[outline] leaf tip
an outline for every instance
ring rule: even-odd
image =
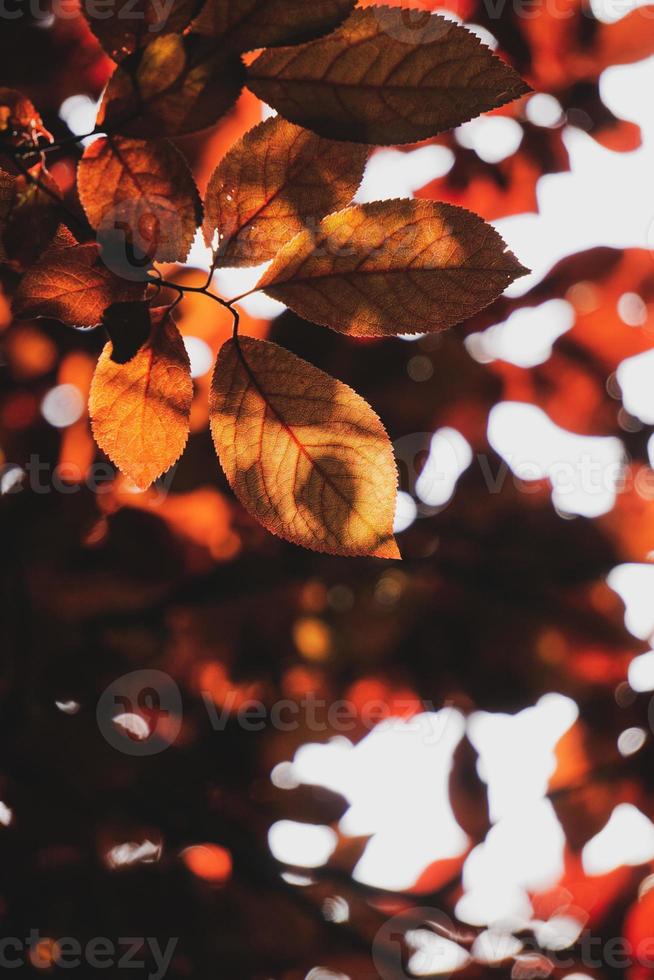
[[[390,560],[402,560],[402,556],[396,540],[394,536],[391,536],[382,543],[372,555],[374,557]]]

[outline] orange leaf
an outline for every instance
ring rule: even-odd
[[[199,131],[211,126],[236,102],[243,84],[244,70],[239,57],[221,48],[207,38],[196,35],[181,36],[171,34],[157,38],[146,47],[125,59],[109,81],[97,118],[98,128],[114,133],[149,139],[182,135]]]
[[[193,393],[189,359],[183,341],[171,316],[171,308],[166,307],[151,311],[152,331],[148,342],[128,363],[120,364],[113,359],[113,347],[111,341],[106,345],[98,362],[90,392],[89,407],[94,435],[99,446],[114,463],[141,489],[145,489],[176,462],[184,450],[189,435],[189,419]]]
[[[102,261],[98,246],[93,243],[52,249],[45,253],[41,260],[28,271],[21,282],[14,303],[14,314],[23,317],[51,317],[59,319],[72,326],[81,327],[94,327],[100,324],[105,308],[113,303],[142,299],[145,293],[145,283],[118,278]]]
[[[324,215],[347,205],[354,195],[362,178],[368,152],[365,146],[335,142],[319,137],[278,117],[270,119],[251,130],[232,149],[214,172],[209,183],[205,203],[204,237],[209,246],[217,229],[219,236],[219,254],[224,266],[254,265],[273,258],[280,248],[302,229],[308,219],[318,220]]]
[[[149,258],[161,261],[184,261],[192,244],[196,229],[202,218],[201,200],[185,158],[168,140],[148,141],[119,138],[97,140],[88,147],[78,167],[77,181],[80,199],[92,227],[101,230],[101,235],[114,235],[119,224],[123,235],[126,228],[128,240]]]
[[[303,231],[284,247],[256,286],[307,319],[355,336],[378,336],[437,331],[462,321],[495,300],[513,280],[526,273],[497,232],[479,217],[463,209],[427,201],[397,200],[354,206],[325,218],[315,232]]]
[[[397,475],[391,445],[383,426],[371,407],[352,389],[275,344],[244,337],[226,342],[218,356],[211,394],[211,429],[216,449],[229,482],[242,504],[271,532],[301,546],[333,554],[400,558],[392,532],[397,484]]]
[[[200,16],[192,27],[200,33],[206,33],[225,41],[233,48],[242,52],[264,47],[302,42],[329,32],[335,28],[351,12],[357,0],[208,0]]]
[[[383,145],[416,142],[453,127],[530,91],[517,74],[482,44],[476,35],[437,14],[427,18],[421,31],[407,31],[401,8],[374,7],[356,10],[334,34],[299,47],[264,52],[248,70],[248,85],[256,94],[290,120],[327,137]]]
[[[66,225],[60,224],[58,227],[50,246],[50,250],[65,249],[78,245],[78,241]]]
[[[170,5],[154,0],[126,0],[113,6],[110,17],[104,9],[101,17],[98,16],[96,3],[82,0],[82,6],[91,29],[101,43],[104,49],[114,61],[120,61],[140,48],[145,46],[157,36],[161,36],[171,33],[181,33],[189,24],[201,6],[201,0],[176,0]]]

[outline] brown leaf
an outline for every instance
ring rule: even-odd
[[[50,245],[59,225],[60,211],[55,199],[61,196],[60,188],[42,164],[38,164],[29,171],[29,175],[20,174],[13,178],[13,190],[6,185],[4,191],[4,203],[5,217],[2,238],[7,259],[23,267],[33,264]]]
[[[113,303],[142,299],[145,293],[145,283],[119,278],[102,261],[98,246],[93,243],[49,250],[26,274],[20,284],[14,303],[14,312],[20,317],[51,317],[59,319],[72,326],[81,327],[94,327],[100,325],[104,310]]]
[[[176,136],[200,131],[212,125],[236,102],[243,85],[244,68],[238,57],[199,35],[170,35],[156,38],[144,49],[126,58],[116,70],[109,82],[97,118],[97,127],[108,132],[148,139]]]
[[[439,331],[460,322],[495,300],[510,283],[526,272],[491,226],[470,212],[449,205],[417,200],[394,200],[354,206],[325,218],[315,233],[305,230],[285,246],[256,286],[307,319],[344,333],[359,336],[377,336]]]
[[[224,344],[217,361],[211,392],[211,429],[216,449],[228,480],[243,506],[273,533],[303,547],[334,554],[400,558],[392,532],[397,484],[397,476],[391,444],[380,421],[369,405],[349,387],[275,344],[244,337]]]
[[[104,311],[102,323],[108,334],[112,344],[111,359],[118,364],[126,364],[135,356],[148,339],[151,331],[150,308],[146,301],[114,303]]]
[[[421,31],[407,33],[400,8],[373,7],[355,11],[335,33],[300,47],[263,52],[248,70],[248,86],[261,98],[288,119],[331,138],[386,145],[416,142],[458,125],[486,111],[502,105],[530,91],[514,70],[496,57],[468,30],[438,15],[430,15]]]
[[[88,147],[78,167],[77,182],[80,199],[92,227],[113,234],[118,222],[129,242],[150,258],[168,262],[185,260],[202,217],[201,200],[185,158],[168,140],[146,141],[117,137],[97,140]]]
[[[249,266],[269,260],[297,233],[301,231],[308,220],[317,221],[329,212],[347,206],[361,182],[368,152],[365,146],[335,142],[319,137],[278,117],[270,119],[251,130],[234,146],[214,172],[209,183],[205,202],[206,214],[204,225],[205,242],[211,245],[218,230],[218,253],[224,266]]]
[[[157,37],[172,33],[181,33],[196,15],[201,6],[201,0],[175,0],[171,5],[155,0],[123,0],[113,6],[110,17],[105,10],[100,18],[97,14],[97,4],[92,0],[82,0],[82,6],[91,29],[101,43],[104,49],[114,61],[120,61],[140,48],[144,47]]]
[[[193,26],[194,30],[223,40],[236,50],[244,52],[264,47],[299,43],[332,31],[354,8],[356,0],[208,0],[200,16]]]
[[[94,436],[101,449],[139,488],[145,489],[176,462],[182,453],[188,439],[193,388],[190,372],[190,362],[181,336],[172,318],[170,306],[151,311],[152,331],[148,342],[128,363],[120,364],[114,360],[112,342],[106,345],[98,362],[90,393],[89,408]]]

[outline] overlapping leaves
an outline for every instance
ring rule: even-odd
[[[234,105],[243,85],[244,70],[238,57],[203,36],[168,34],[160,37],[124,60],[111,78],[98,114],[98,126],[105,131],[138,138],[156,139],[160,137],[173,137],[200,131],[214,124]]]
[[[427,15],[418,36],[405,36],[401,10],[375,6],[352,11],[354,0],[208,0],[199,13],[196,0],[184,0],[165,16],[151,0],[137,0],[138,17],[131,24],[116,11],[93,30],[118,65],[105,91],[96,126],[107,134],[89,145],[78,168],[77,193],[100,244],[78,244],[65,229],[23,277],[14,303],[17,315],[55,317],[75,327],[103,326],[110,337],[97,365],[89,400],[93,429],[99,447],[140,487],[147,487],[178,460],[188,437],[193,388],[188,356],[170,307],[154,307],[162,284],[153,262],[184,262],[200,224],[215,266],[250,266],[273,259],[256,286],[311,321],[354,336],[387,336],[443,330],[480,311],[525,271],[493,228],[468,210],[430,201],[394,200],[352,205],[372,144],[413,143],[521,96],[528,89],[517,74],[466,29],[438,15]],[[257,520],[284,539],[319,551],[390,558],[400,557],[393,535],[397,479],[391,444],[375,411],[350,388],[275,344],[240,337],[237,330],[218,356],[211,392],[211,429],[221,464],[238,498]],[[244,83],[280,113],[239,139],[212,173],[203,208],[191,171],[171,139],[210,127],[234,104]],[[11,133],[25,141],[42,138],[33,107],[12,95]],[[6,246],[18,178],[8,175],[0,187],[0,240]],[[240,53],[271,45],[245,70]],[[28,187],[39,190],[40,181],[27,177]],[[185,286],[172,284],[182,299]]]
[[[227,266],[244,266],[257,264],[272,258],[293,234],[301,232],[309,220],[315,220],[348,204],[359,186],[367,157],[367,149],[359,145],[339,143],[321,138],[280,118],[274,118],[258,126],[237,143],[213,174],[207,190],[204,230],[205,241],[210,245],[217,233],[220,262]]]
[[[118,62],[141,48],[146,47],[154,38],[167,34],[181,33],[189,24],[201,8],[201,0],[176,0],[170,5],[152,0],[119,0],[111,12],[111,16],[107,17],[108,11],[103,11],[104,16],[98,17],[93,0],[82,0],[82,7],[87,15],[90,26],[111,58]]]

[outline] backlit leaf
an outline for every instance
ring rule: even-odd
[[[89,25],[109,56],[116,61],[120,61],[159,36],[171,33],[181,33],[189,24],[201,6],[201,0],[176,0],[172,3],[168,3],[163,0],[122,0],[111,7],[111,12],[103,10],[103,16],[97,16],[97,4],[92,0],[82,0],[82,7],[86,14]]]
[[[81,327],[94,327],[100,324],[104,310],[113,303],[142,299],[145,292],[145,284],[117,277],[102,261],[98,246],[93,243],[49,250],[26,274],[22,280],[14,304],[14,312],[21,317],[51,317],[59,319],[72,326]]]
[[[397,476],[391,444],[380,421],[369,405],[349,387],[275,344],[244,337],[225,343],[217,360],[211,395],[211,428],[216,449],[230,484],[243,505],[270,531],[296,544],[327,553],[400,558],[392,532],[396,496]]]
[[[526,272],[492,227],[470,212],[449,205],[417,200],[394,200],[354,206],[325,218],[315,232],[303,231],[283,248],[257,285],[300,315],[343,333],[361,336],[382,336],[443,330],[465,319],[495,300],[511,282]]]
[[[236,50],[247,51],[263,47],[297,43],[317,37],[334,29],[354,8],[356,0],[208,0],[200,16],[193,26],[195,30],[223,40]]]
[[[54,237],[50,246],[50,250],[70,248],[77,245],[78,241],[66,225],[61,224],[58,227]]]
[[[171,316],[170,307],[151,310],[152,330],[148,341],[131,360],[121,365],[114,360],[112,342],[106,345],[98,362],[90,392],[89,407],[94,435],[101,449],[138,487],[145,489],[176,462],[184,450],[189,435],[189,419],[193,393],[189,359],[181,336]]]
[[[88,147],[78,167],[78,193],[90,223],[96,230],[107,225],[110,232],[117,222],[127,230],[128,238],[142,252],[159,261],[185,261],[202,214],[200,198],[191,173],[182,154],[168,140],[148,141],[114,137],[95,141]]]
[[[244,69],[237,55],[228,52],[209,39],[195,35],[180,36],[171,34],[156,39],[144,49],[125,59],[111,78],[98,114],[97,126],[107,132],[149,139],[177,136],[202,130],[214,124],[236,101],[243,85]]]
[[[325,214],[346,206],[352,199],[362,178],[368,151],[365,146],[329,141],[277,117],[260,124],[235,145],[212,175],[205,200],[206,214],[204,225],[205,240],[209,246],[218,230],[218,250],[223,266],[243,266],[257,264],[270,259],[310,220],[316,222]]]
[[[355,11],[335,33],[299,47],[263,52],[248,70],[248,85],[261,98],[288,119],[327,137],[383,145],[415,142],[434,135],[517,98],[529,90],[521,78],[466,29],[436,14],[427,18],[420,32],[407,32],[400,9],[373,7]]]

